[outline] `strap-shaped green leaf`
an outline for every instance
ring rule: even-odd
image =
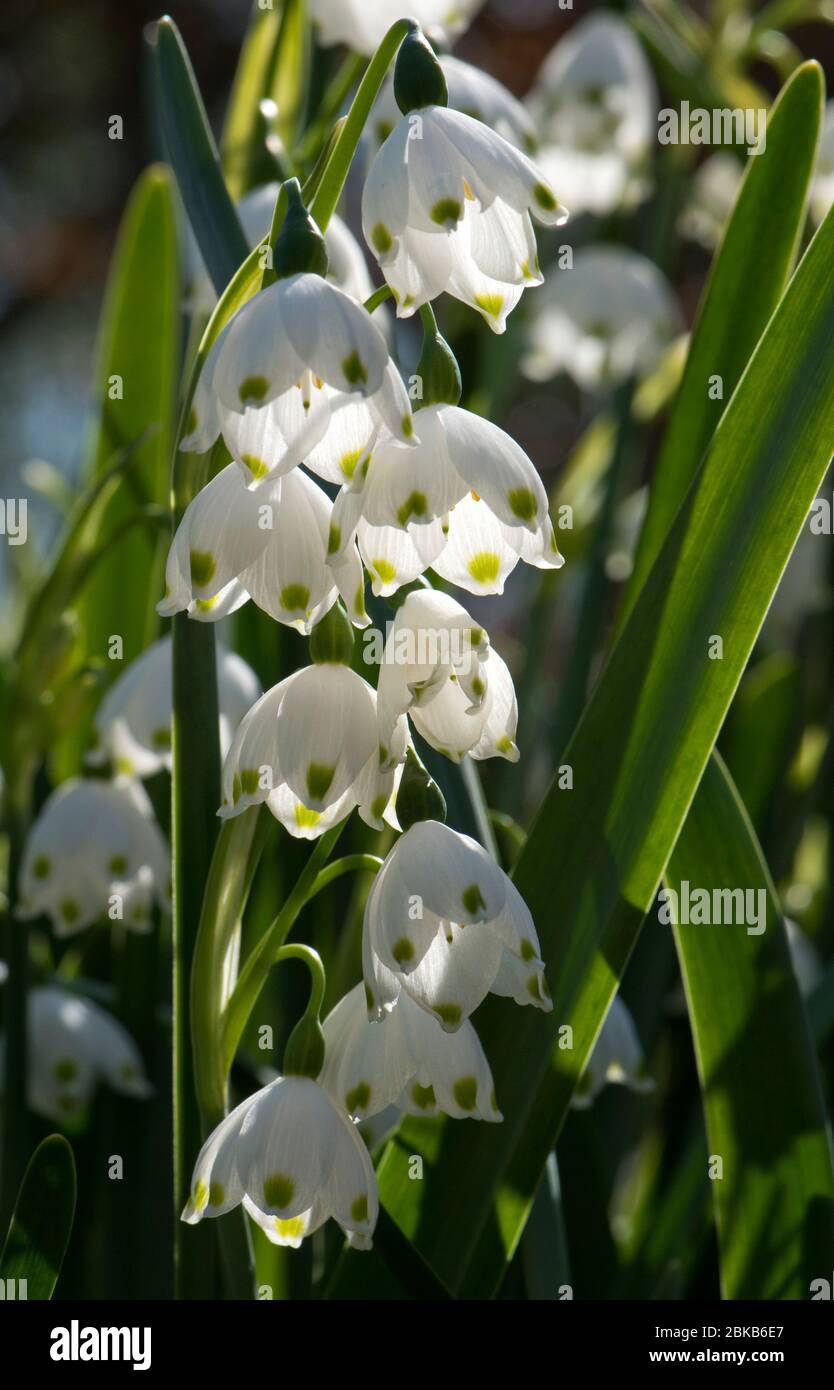
[[[44,1301],[51,1299],[57,1282],[72,1229],[76,1198],[76,1175],[74,1158],[69,1143],[61,1135],[52,1135],[43,1141],[35,1151],[25,1172],[0,1260],[0,1281],[13,1281],[16,1297]]]

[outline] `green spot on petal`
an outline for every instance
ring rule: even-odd
[[[66,899],[61,902],[59,910],[63,920],[69,924],[76,922],[80,918],[81,912],[79,904],[74,899]]]
[[[186,427],[186,435],[190,435],[196,431],[198,424],[198,418],[196,410],[193,405],[189,412]]]
[[[470,915],[474,915],[481,910],[486,911],[486,904],[478,884],[471,884],[463,891],[462,896],[463,904],[466,910]]]
[[[391,248],[393,244],[393,240],[390,231],[384,223],[378,222],[373,228],[371,232],[371,241],[375,250],[381,254],[387,253]]]
[[[482,313],[489,318],[498,319],[504,306],[504,297],[496,292],[489,294],[480,294],[475,296],[475,303]]]
[[[365,1082],[360,1082],[345,1095],[345,1103],[348,1113],[352,1115],[367,1109],[371,1098],[371,1086]]]
[[[304,1232],[304,1219],[301,1215],[290,1218],[274,1218],[274,1228],[279,1235],[284,1238],[290,1240],[295,1240],[303,1236]]]
[[[329,530],[328,543],[328,555],[334,555],[338,550],[341,543],[341,533],[340,529],[336,524],[331,522]]]
[[[265,1180],[263,1188],[264,1199],[266,1206],[279,1208],[286,1207],[291,1202],[295,1189],[295,1184],[291,1178],[279,1173],[269,1175]]]
[[[383,793],[373,799],[371,803],[370,810],[372,817],[379,819],[382,817],[388,803],[388,796]]]
[[[336,767],[314,763],[309,763],[307,771],[306,783],[311,799],[320,800],[326,795],[331,785],[335,772]]]
[[[109,871],[113,874],[118,876],[123,875],[128,871],[128,860],[126,856],[118,854],[111,858],[108,865]]]
[[[403,416],[401,423],[402,432],[404,437],[408,438],[412,437],[414,429],[413,424],[413,416],[409,413]]]
[[[500,557],[496,552],[482,551],[475,554],[469,561],[467,567],[469,574],[480,584],[492,584],[497,581],[500,570]]]
[[[246,453],[241,455],[241,460],[248,468],[255,480],[263,479],[269,473],[269,466],[265,461],[254,455]]]
[[[380,557],[371,561],[371,567],[383,583],[391,583],[397,578],[397,570],[395,565],[384,557]]]
[[[398,964],[402,964],[413,959],[415,953],[413,944],[408,938],[404,937],[395,943],[392,949],[392,956]]]
[[[58,1060],[54,1067],[54,1075],[59,1082],[64,1084],[72,1082],[78,1076],[78,1068],[76,1062],[70,1058]]]
[[[425,515],[428,505],[426,495],[422,492],[415,490],[409,495],[398,509],[397,516],[400,525],[404,527],[412,516],[420,517]]]
[[[415,1082],[411,1089],[411,1099],[418,1108],[426,1110],[436,1107],[436,1099],[433,1087],[429,1085],[425,1087]]]
[[[211,1183],[209,1190],[209,1204],[212,1206],[221,1206],[225,1198],[225,1189],[221,1183],[215,1181]]]
[[[527,962],[533,959],[538,955],[532,942],[527,939],[523,939],[521,943],[521,957],[523,961]]]
[[[199,1180],[193,1191],[192,1200],[195,1209],[199,1212],[205,1209],[209,1201],[209,1189],[205,1181]]]
[[[152,743],[155,749],[166,750],[171,748],[171,731],[169,727],[161,727],[153,731],[152,738]]]
[[[355,348],[342,363],[342,370],[347,381],[352,385],[356,385],[367,382],[367,370]]]
[[[450,197],[438,200],[433,206],[430,211],[431,220],[441,226],[448,224],[456,225],[462,215],[462,205],[460,201]]]
[[[536,204],[541,208],[548,211],[554,211],[557,205],[557,201],[551,189],[547,187],[544,183],[539,182],[534,186],[533,195]]]
[[[308,808],[298,801],[295,806],[294,817],[297,826],[300,828],[312,829],[317,825],[321,818],[321,813],[315,810]]]
[[[214,556],[210,553],[191,549],[190,554],[190,571],[192,583],[200,587],[204,586],[210,582],[216,571],[216,564]]]
[[[363,1193],[353,1201],[351,1208],[351,1218],[359,1223],[368,1221],[368,1201],[367,1194]]]
[[[251,795],[256,794],[259,789],[259,771],[255,768],[248,768],[242,770],[240,774],[240,794]]]
[[[453,1088],[453,1093],[460,1108],[466,1111],[471,1111],[475,1109],[477,1101],[477,1082],[475,1077],[467,1076],[456,1081]]]
[[[239,386],[239,396],[242,404],[246,404],[250,402],[256,403],[262,401],[267,392],[269,383],[265,377],[258,375],[253,375],[244,379]]]
[[[309,588],[300,583],[286,585],[280,593],[279,600],[281,606],[286,610],[291,612],[296,611],[306,612],[310,602],[310,592]]]
[[[434,1011],[443,1022],[451,1026],[459,1024],[462,1018],[462,1010],[459,1005],[451,1003],[435,1005]]]
[[[46,855],[40,855],[35,859],[32,871],[35,878],[41,880],[45,879],[49,874],[51,870],[51,861]]]
[[[537,503],[535,495],[530,489],[519,487],[508,492],[508,502],[513,515],[524,521],[531,521],[536,517]]]

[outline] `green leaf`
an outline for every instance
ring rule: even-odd
[[[722,746],[728,767],[750,819],[761,835],[765,815],[786,765],[796,733],[801,697],[801,680],[798,664],[792,655],[777,651],[761,661],[745,679],[734,702]]]
[[[66,1139],[59,1135],[52,1135],[43,1141],[35,1151],[25,1172],[0,1260],[0,1281],[26,1281],[25,1298],[44,1301],[51,1300],[58,1279],[72,1229],[76,1198],[76,1172],[72,1150]]]
[[[425,1182],[402,1183],[394,1151],[386,1153],[380,1169],[381,1192],[389,1210],[447,1286],[466,1297],[494,1293],[519,1239],[537,1182],[682,825],[772,597],[829,461],[834,430],[834,217],[829,216],[818,231],[744,373],[563,758],[573,771],[573,787],[565,790],[553,782],[516,867],[515,880],[537,923],[556,1008],[551,1017],[531,1008],[508,1014],[506,1001],[490,998],[478,1014],[477,1027],[492,1065],[504,1123],[480,1135],[475,1149],[463,1125],[444,1124],[435,1134]],[[573,1049],[553,1047],[561,1026],[571,1026]],[[715,634],[723,639],[723,659],[710,660],[708,647]],[[417,1145],[417,1129],[404,1131]]]
[[[250,22],[241,51],[233,83],[221,139],[222,163],[231,198],[237,200],[256,184],[258,171],[264,155],[264,125],[259,103],[270,93],[274,76],[277,46],[281,25],[281,8],[262,8],[254,0]]]
[[[688,1005],[703,1096],[710,1155],[720,1157],[724,1171],[711,1184],[719,1237],[722,1292],[726,1299],[808,1299],[812,1279],[829,1270],[834,1242],[834,1180],[823,1099],[814,1053],[775,892],[744,806],[717,755],[710,761],[665,874],[669,888],[680,894],[682,881],[710,892],[729,889],[755,892],[752,904],[766,903],[766,929],[760,935],[747,924],[720,923],[709,925],[682,924],[674,928]]]

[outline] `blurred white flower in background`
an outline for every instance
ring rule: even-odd
[[[545,175],[574,215],[583,211],[603,215],[617,209],[631,209],[649,194],[649,159],[656,142],[657,91],[647,58],[631,28],[620,17],[595,14],[579,22],[549,53],[526,100],[539,137],[538,161]]]
[[[700,243],[706,250],[713,251],[719,244],[732,211],[744,172],[744,167],[736,157],[728,152],[719,151],[708,156],[695,172],[690,181],[686,201],[678,221],[678,230],[682,235]]]
[[[598,245],[577,251],[573,268],[554,271],[536,302],[527,338],[527,349],[521,367],[532,380],[545,381],[564,369],[583,390],[610,389],[631,376],[641,377],[649,373],[684,326],[676,298],[662,272],[644,256],[620,246]]]
[[[654,1090],[654,1081],[646,1075],[642,1048],[631,1014],[618,993],[614,998],[572,1100],[574,1108],[587,1108],[608,1083],[622,1084],[639,1094]]]
[[[537,146],[536,126],[523,103],[513,96],[495,77],[475,66],[451,55],[439,55],[438,60],[447,84],[449,106],[480,121],[517,148],[532,154]],[[384,142],[401,119],[402,114],[395,100],[393,79],[389,78],[375,104],[367,130],[376,147]]]
[[[139,932],[150,930],[153,903],[168,906],[170,870],[167,845],[154,819],[151,802],[141,785],[125,777],[110,781],[73,778],[62,783],[45,802],[26,841],[20,878],[20,899],[16,915],[25,920],[47,913],[58,936],[67,937],[98,921],[123,921],[125,926]]]
[[[823,220],[834,201],[834,100],[830,100],[825,106],[816,163],[811,182],[809,198],[810,212],[813,220],[818,223]]]
[[[467,28],[484,0],[416,0],[408,5],[402,0],[310,0],[310,15],[318,31],[319,40],[324,46],[345,43],[352,51],[371,56],[390,27],[398,20],[406,16],[413,18],[428,36],[439,41],[447,41]]]

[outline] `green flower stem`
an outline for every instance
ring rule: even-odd
[[[383,860],[375,855],[363,853],[356,853],[332,862],[319,872],[308,896],[308,900],[316,895],[335,880],[347,873],[363,870],[367,870],[376,874],[382,866]]]
[[[364,303],[364,308],[371,314],[386,300],[393,295],[390,285],[385,284],[372,293]]]
[[[324,232],[336,207],[367,120],[392,60],[405,36],[416,29],[414,21],[401,19],[391,26],[378,47],[365,72],[324,172],[310,211],[319,228]]]
[[[278,964],[285,960],[298,959],[307,966],[310,973],[311,989],[309,1000],[304,1012],[305,1016],[319,1017],[325,993],[326,984],[323,964],[319,955],[314,949],[303,943],[292,943],[283,946],[276,952],[273,964]]]
[[[325,141],[328,128],[338,114],[345,102],[349,93],[359,79],[364,63],[364,58],[361,54],[347,53],[325,93],[315,119],[296,146],[295,157],[302,165],[317,156]]]

